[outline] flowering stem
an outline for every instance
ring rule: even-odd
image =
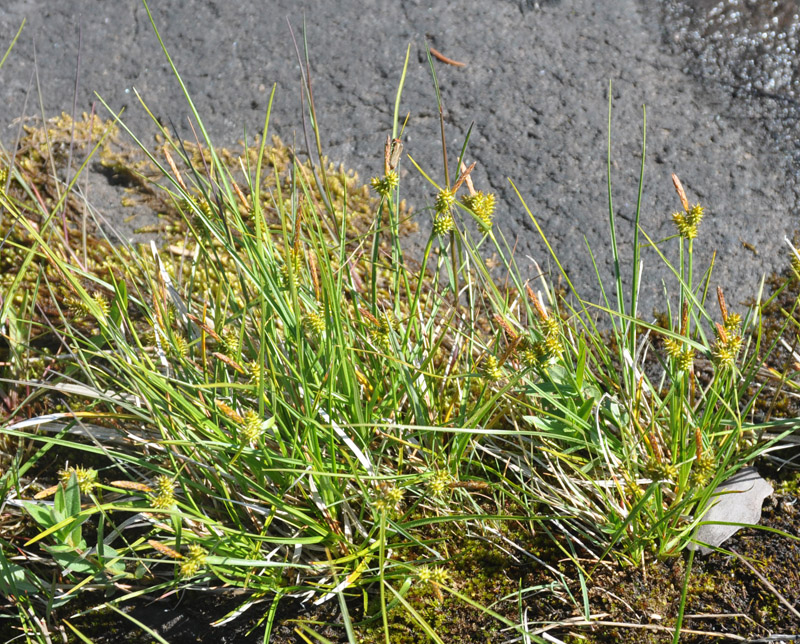
[[[690,293],[693,288],[693,239],[690,238],[688,241],[688,256],[687,261],[688,263],[686,280]]]
[[[419,273],[415,293],[414,293],[412,305],[408,308],[413,319],[418,322],[418,317],[414,314],[416,313],[425,279],[429,258],[435,236],[431,234],[426,245],[423,256],[422,264]],[[411,331],[410,323],[406,328],[401,346],[406,346],[408,342]]]
[[[385,643],[390,644],[388,621],[388,616],[386,608],[385,585],[384,565],[385,561],[386,532],[387,510],[382,510],[380,515],[379,534],[379,581],[381,609],[384,631]]]

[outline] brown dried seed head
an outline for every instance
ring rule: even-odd
[[[539,296],[527,285],[526,286],[527,293],[533,304],[539,316],[543,320],[547,320],[549,316],[548,315],[543,305]]]
[[[466,65],[466,63],[455,60],[448,57],[432,47],[429,47],[429,50],[432,56],[445,63],[454,66],[458,67],[462,67]]]
[[[164,555],[174,559],[182,559],[183,555],[171,548],[157,541],[153,540],[148,540],[148,544],[150,545],[157,551]]]
[[[717,294],[718,300],[723,322],[727,321],[728,317],[728,311],[722,288],[719,286],[717,286]]]
[[[470,166],[463,170],[463,163],[461,173],[453,187],[451,191],[454,195],[469,176],[476,166],[478,162],[473,162]]]
[[[190,312],[187,317],[204,331],[208,335],[216,341],[221,342],[222,341],[219,335],[215,331],[212,327],[211,327],[205,322]]]
[[[294,235],[293,252],[295,256],[299,256],[301,249],[301,235],[302,213],[302,207],[303,203],[302,198],[302,194],[298,198],[296,220],[295,218]]]
[[[654,433],[650,432],[647,436],[648,440],[647,441],[653,453],[653,457],[659,462],[663,461],[663,454],[658,440]]]
[[[249,212],[251,205],[236,182],[232,183],[235,192],[243,207],[245,212]]]
[[[698,462],[702,458],[703,454],[702,435],[700,427],[699,426],[695,428],[696,455]]]
[[[682,314],[680,331],[681,335],[686,336],[687,332],[688,324],[688,313],[689,311],[687,302],[684,302],[682,308]]]
[[[223,401],[215,398],[214,403],[222,413],[230,419],[237,423],[241,424],[245,423],[243,417]]]
[[[390,165],[391,149],[391,144],[392,142],[391,135],[387,134],[386,141],[384,147],[384,175],[388,175],[391,169]]]
[[[390,153],[388,166],[390,171],[395,170],[399,162],[402,153],[403,147],[402,141],[399,138],[391,140]]]
[[[362,316],[368,320],[368,321],[377,326],[381,326],[379,320],[363,307],[359,307],[359,310]]]
[[[240,365],[236,362],[227,356],[221,353],[217,352],[213,352],[213,356],[215,357],[240,373],[245,375],[246,370]]]
[[[113,481],[108,484],[113,487],[117,487],[123,489],[127,489],[139,491],[149,493],[153,491],[152,488],[142,483],[123,480],[118,481]]]
[[[488,489],[491,485],[487,482],[483,481],[477,481],[470,480],[466,481],[453,481],[448,484],[451,489],[460,488],[465,489],[469,491],[475,491]]]
[[[316,298],[319,302],[321,293],[319,279],[317,268],[317,263],[315,254],[313,252],[309,252],[307,255],[312,281],[314,288]]]
[[[465,180],[469,194],[470,196],[474,196],[476,193],[473,182],[468,172],[465,176]],[[467,169],[467,168],[463,161],[461,162],[460,169],[463,176]]]
[[[684,189],[679,179],[674,172],[672,175],[672,180],[677,193],[680,199],[684,211],[688,213],[690,209],[688,200],[685,193]]]
[[[33,498],[36,500],[47,498],[55,494],[58,489],[59,485],[55,485],[38,492]]]
[[[510,340],[514,340],[517,336],[517,334],[508,322],[499,314],[495,313],[493,317],[498,325],[502,327],[508,336]]]
[[[164,154],[167,161],[180,186],[182,187],[184,191],[188,192],[188,189],[176,165],[169,152],[167,144],[163,148]]]

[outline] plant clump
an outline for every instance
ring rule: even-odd
[[[143,593],[237,588],[255,603],[271,602],[257,627],[267,639],[284,600],[311,606],[308,619],[295,619],[294,634],[308,640],[335,605],[350,641],[485,641],[486,636],[546,641],[544,632],[573,633],[604,623],[591,609],[598,600],[608,613],[649,621],[653,633],[680,632],[684,611],[707,586],[703,577],[681,576],[682,557],[716,485],[775,445],[796,422],[755,420],[756,399],[776,382],[764,376],[758,304],[740,314],[729,310],[720,287],[715,311],[704,302],[710,276],[695,284],[694,250],[703,209],[690,205],[678,178],[672,177],[683,211],[675,215],[679,306],[658,326],[636,317],[637,290],[627,295],[616,272],[608,333],[600,332],[586,303],[573,291],[562,292],[544,277],[522,273],[494,220],[496,198],[473,185],[474,164],[450,175],[442,122],[443,176],[438,182],[416,166],[432,186],[432,206],[423,223],[428,238],[417,262],[407,258],[402,236],[418,224],[399,196],[403,150],[397,117],[384,146],[384,175],[363,187],[355,174],[335,169],[317,148],[317,165],[266,135],[236,151],[215,148],[205,134],[193,143],[175,141],[163,128],[152,150],[116,148],[113,126],[93,116],[74,123],[62,117],[28,133],[0,200],[9,222],[0,260],[14,274],[1,284],[0,320],[7,352],[1,433],[6,439],[38,445],[5,461],[1,484],[13,517],[0,530],[0,587],[12,600],[18,623],[49,638],[38,613],[52,610],[76,623],[93,609],[72,612],[77,596],[98,590],[97,605],[114,607]],[[109,173],[126,177],[126,200],[161,214],[157,243],[112,245],[100,226],[83,226],[84,211],[64,178],[72,172],[67,148],[96,154]],[[55,472],[44,455],[66,449],[73,464]],[[484,260],[487,247],[495,254],[506,285],[499,285]],[[637,215],[632,284],[641,283]],[[613,259],[620,265],[613,210],[609,209]],[[652,347],[659,370],[650,372],[644,358]],[[637,576],[648,565],[654,566],[653,582]],[[236,620],[248,603],[217,619]],[[37,480],[56,483],[36,494]],[[794,387],[784,373],[778,386]]]

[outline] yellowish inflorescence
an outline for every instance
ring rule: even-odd
[[[173,479],[165,475],[159,475],[155,481],[155,490],[149,496],[152,507],[161,510],[169,510],[175,505],[174,490],[174,483]]]
[[[70,466],[65,469],[60,470],[58,474],[60,483],[66,487],[70,480],[72,475],[75,475],[80,492],[84,494],[88,494],[92,492],[97,483],[97,478],[98,474],[96,470],[91,468],[85,468],[81,466]]]
[[[376,490],[377,494],[374,505],[378,512],[385,513],[391,513],[396,511],[399,507],[404,496],[404,491],[392,484],[384,482],[378,486]]]
[[[391,194],[399,185],[399,178],[398,173],[394,170],[390,170],[383,178],[373,177],[370,182],[372,187],[381,198],[388,198]]]
[[[450,485],[452,479],[449,473],[445,470],[438,470],[429,481],[427,487],[428,493],[432,496],[440,496]]]
[[[204,548],[197,544],[190,544],[188,547],[188,552],[180,566],[180,576],[186,578],[195,576],[206,563],[206,557],[207,553]]]
[[[423,566],[417,572],[419,583],[426,584],[444,585],[449,581],[450,576],[447,570],[440,566]]]
[[[494,193],[486,193],[478,191],[473,194],[467,195],[462,198],[462,201],[466,207],[473,211],[480,222],[484,229],[489,230],[492,226],[496,199]]]
[[[482,373],[485,380],[490,383],[496,382],[502,378],[503,373],[498,360],[494,355],[488,354],[484,359],[482,367]]]
[[[684,212],[677,211],[673,213],[672,218],[680,236],[689,240],[694,240],[697,235],[699,226],[702,220],[704,213],[703,207],[698,204],[690,206],[684,189],[677,175],[673,174],[672,177],[673,183],[680,200]]]
[[[735,313],[729,313],[722,290],[718,287],[717,292],[719,305],[723,321],[722,325],[716,323],[716,332],[717,338],[712,350],[712,355],[721,369],[729,369],[733,367],[743,342],[741,330],[742,319],[740,315]]]
[[[672,337],[666,337],[664,340],[664,345],[668,356],[676,361],[677,370],[687,372],[691,370],[693,363],[695,352],[691,347],[687,347],[682,340]]]
[[[698,229],[704,214],[704,210],[701,205],[696,204],[684,212],[676,211],[672,217],[678,231],[681,236],[687,239],[693,240],[697,237]]]

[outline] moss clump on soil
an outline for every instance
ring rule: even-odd
[[[451,587],[518,624],[520,610],[526,610],[530,628],[556,621],[580,620],[583,613],[580,582],[561,551],[547,535],[508,535],[518,545],[551,566],[565,571],[563,586],[545,568],[504,544],[514,557],[497,548],[500,543],[469,537],[462,533],[434,531],[433,537],[447,541],[452,557],[447,566]],[[684,556],[647,562],[644,566],[621,568],[611,562],[601,563],[587,581],[588,609],[596,625],[554,628],[546,632],[566,642],[584,642],[592,644],[664,644],[672,641],[688,557]],[[739,559],[719,553],[695,558],[689,584],[683,629],[696,632],[682,635],[681,642],[700,644],[717,634],[730,633],[754,639],[772,633],[798,633],[800,622]],[[446,643],[485,644],[510,635],[495,618],[443,591],[440,597],[431,587],[415,586],[405,598]],[[800,543],[766,531],[750,529],[739,533],[724,545],[754,563],[759,571],[780,589],[790,603],[800,602]],[[795,534],[800,514],[793,494],[778,493],[765,504],[761,525]],[[406,643],[430,641],[406,611],[394,610],[389,615],[391,642]],[[356,630],[363,644],[381,644],[385,639],[379,622]],[[777,489],[797,483],[798,475],[773,471],[770,477]],[[273,640],[285,644],[304,641],[294,636]],[[357,619],[359,602],[354,600],[352,616]],[[591,570],[591,561],[581,558],[582,564]],[[524,594],[520,605],[516,594],[521,588]],[[312,614],[303,616],[311,622],[318,618]],[[346,641],[343,630],[335,641]],[[523,589],[540,589],[526,595]]]
[[[777,384],[784,373],[790,375],[798,370],[798,362],[793,354],[800,350],[796,331],[800,324],[800,262],[793,253],[787,251],[786,268],[769,276],[764,289],[767,296],[761,308],[763,332],[762,339],[762,351],[772,350],[765,360],[765,366],[772,370],[774,384],[766,388],[755,408],[759,420],[768,420],[772,418],[792,418],[800,416],[800,398],[797,385],[791,378],[784,384]],[[800,243],[800,232],[794,238],[795,247]]]
[[[131,256],[123,246],[112,245],[114,231],[100,229],[79,198],[69,192],[55,221],[48,214],[61,199],[66,187],[65,180],[74,178],[75,167],[98,145],[94,169],[101,171],[111,185],[122,186],[125,203],[140,205],[159,216],[161,224],[139,228],[138,233],[158,233],[165,252],[164,259],[168,272],[175,273],[192,249],[192,220],[198,210],[208,212],[216,209],[210,196],[197,191],[192,205],[177,201],[165,187],[164,175],[157,166],[139,150],[122,143],[115,127],[110,122],[85,114],[75,121],[65,114],[47,121],[44,127],[25,126],[25,133],[13,154],[14,170],[8,180],[8,160],[0,160],[4,178],[0,188],[34,228],[45,235],[51,250],[60,258],[78,263],[88,274],[103,280],[124,280],[131,269]],[[38,252],[27,266],[13,295],[14,301],[22,310],[30,309],[35,315],[34,334],[50,332],[45,319],[58,322],[60,314],[66,314],[69,323],[80,325],[87,312],[79,310],[68,285],[42,254]],[[327,197],[336,211],[348,208],[349,241],[356,241],[374,225],[377,200],[354,172],[335,167],[326,158],[328,187]],[[306,181],[313,183],[311,163],[292,165],[292,151],[274,136],[271,145],[264,148],[263,211],[268,227],[279,228],[277,209],[269,200],[269,191],[280,186],[287,195],[294,180],[291,170],[302,173]],[[35,241],[27,229],[7,213],[0,221],[0,292],[8,292]],[[242,178],[241,167],[255,167],[260,150],[259,141],[236,150],[222,148],[216,151],[235,181]],[[211,162],[208,150],[194,143],[183,141],[182,146],[194,168]],[[410,218],[410,209],[402,203],[399,232],[404,235],[417,228]],[[241,217],[250,217],[245,196],[242,192]],[[87,280],[86,286],[101,299],[104,293]]]
[[[50,214],[65,192],[65,182],[75,176],[75,168],[97,147],[94,167],[109,183],[121,189],[120,199],[158,215],[160,223],[136,229],[141,236],[157,232],[165,269],[174,281],[185,268],[195,246],[193,224],[198,212],[214,209],[207,194],[196,193],[193,204],[177,201],[165,187],[163,172],[139,150],[121,142],[116,128],[110,122],[85,114],[75,120],[65,114],[47,121],[43,127],[27,125],[13,155],[14,171],[9,173],[10,159],[0,159],[0,190],[28,222],[24,226],[6,211],[0,219],[0,293],[13,299],[12,333],[0,339],[0,377],[28,381],[40,380],[45,373],[60,371],[59,362],[52,355],[60,349],[59,333],[66,332],[92,335],[98,326],[90,311],[81,303],[70,284],[39,249],[28,226],[42,234],[55,257],[82,268],[87,275],[80,283],[107,314],[111,296],[99,283],[126,282],[129,287],[138,276],[156,271],[149,250],[139,245],[139,262],[134,262],[129,248],[115,244],[115,231],[102,229],[77,196],[70,192],[57,212]],[[337,211],[347,208],[350,225],[348,240],[355,244],[374,224],[377,201],[355,173],[328,164],[329,197]],[[264,150],[264,224],[276,235],[280,230],[278,211],[268,200],[269,191],[279,185],[288,195],[293,180],[292,169],[311,181],[311,164],[292,164],[292,152],[276,137]],[[260,149],[258,141],[237,151],[225,148],[216,151],[235,180],[241,179],[242,165],[255,167]],[[65,409],[65,399],[42,390],[25,401],[27,417]],[[20,392],[0,383],[0,412],[8,416],[19,414]],[[183,146],[195,168],[210,161],[209,151],[196,144],[184,141]],[[416,229],[404,202],[398,231],[403,235]],[[69,401],[72,412],[83,409],[84,401],[76,398]],[[202,290],[206,273],[199,272],[195,287]],[[244,201],[239,214],[250,216]],[[128,313],[136,321],[137,310],[131,306]],[[232,259],[220,252],[222,265]],[[364,273],[365,266],[356,262],[355,269]]]
[[[547,632],[563,641],[599,644],[660,644],[671,642],[685,574],[686,556],[648,562],[642,567],[621,568],[614,565],[599,565],[587,583],[589,613],[594,616],[595,626],[555,628]],[[695,558],[689,584],[683,629],[696,632],[682,635],[681,642],[702,644],[715,634],[729,633],[754,639],[771,633],[800,633],[800,620],[736,557],[715,554]],[[581,588],[571,565],[564,568],[569,577],[566,588],[560,588],[542,567],[530,561],[522,564],[485,542],[454,538],[457,554],[450,568],[454,587],[512,620],[520,615],[515,593],[520,589],[552,585],[552,593],[533,594],[521,601],[531,625],[559,620],[580,620],[582,612],[580,604]],[[800,600],[800,544],[785,537],[755,528],[742,531],[724,545],[752,563],[794,605]],[[479,643],[494,642],[500,635],[497,621],[447,594],[442,601],[431,593],[410,593],[410,602],[447,642]],[[766,503],[761,525],[795,534],[800,517],[795,495],[779,493]],[[390,617],[391,642],[428,641],[406,613],[396,611]],[[544,561],[554,566],[563,565],[563,553],[553,547],[551,540],[539,537],[521,546],[538,552]],[[384,641],[382,630],[375,628],[364,631],[362,642],[374,644]],[[504,596],[507,601],[495,603]],[[796,475],[787,478],[796,482]]]

